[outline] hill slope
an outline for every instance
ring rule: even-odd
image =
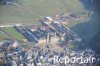
[[[84,12],[85,10],[82,4],[77,0],[17,0],[17,2],[11,2],[9,5],[9,3],[6,5],[0,5],[0,24],[3,24],[12,23],[10,24],[15,23],[22,23],[27,24],[35,22],[36,20],[41,18],[45,16],[52,16],[58,14],[60,14],[66,12],[70,12],[79,13],[77,14]]]

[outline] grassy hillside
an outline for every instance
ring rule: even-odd
[[[99,34],[98,32],[100,31],[100,21],[99,23],[100,19],[100,15],[99,17],[100,14],[95,12],[92,16],[88,21],[83,21],[80,23],[79,21],[78,24],[74,25],[71,26],[71,28],[75,33],[76,31],[76,35],[77,33],[79,37],[80,36],[83,40],[84,41],[80,44],[83,45],[85,47],[91,46],[91,45],[95,47],[95,42],[96,44],[98,39],[99,40],[97,37],[97,40],[95,36],[97,36],[97,34],[99,38]],[[99,42],[97,43],[100,44]],[[96,51],[98,51],[97,49]],[[100,45],[98,45],[98,46],[99,46]],[[80,48],[81,48],[81,47],[80,46]]]
[[[83,6],[80,2],[79,0],[17,0],[17,3],[15,2],[9,5],[0,5],[0,24],[5,24],[10,23],[8,24],[12,23],[10,24],[17,23],[22,23],[27,24],[31,23],[35,24],[37,20],[38,19],[39,19],[45,16],[52,16],[58,14],[60,14],[66,12],[72,12],[80,14],[81,13],[85,11],[84,7]]]

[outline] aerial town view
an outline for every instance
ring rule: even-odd
[[[100,0],[0,0],[0,66],[100,66],[100,8],[99,6]]]

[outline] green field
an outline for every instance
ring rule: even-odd
[[[3,34],[0,34],[0,40],[8,40],[11,39]]]
[[[80,14],[84,12],[86,12],[86,10],[85,10],[83,5],[81,4],[79,0],[18,0],[18,3],[12,3],[14,4],[7,6],[9,5],[0,5],[0,24],[13,24],[17,23],[28,24],[32,23],[30,24],[36,24],[37,19],[40,19],[46,16],[53,16],[59,14],[61,14],[65,12],[71,12],[75,13]]]
[[[11,38],[14,38],[18,40],[23,41],[24,38],[25,40],[25,37],[16,31],[14,28],[10,27],[8,28],[2,28],[3,30],[9,34],[10,34]]]

